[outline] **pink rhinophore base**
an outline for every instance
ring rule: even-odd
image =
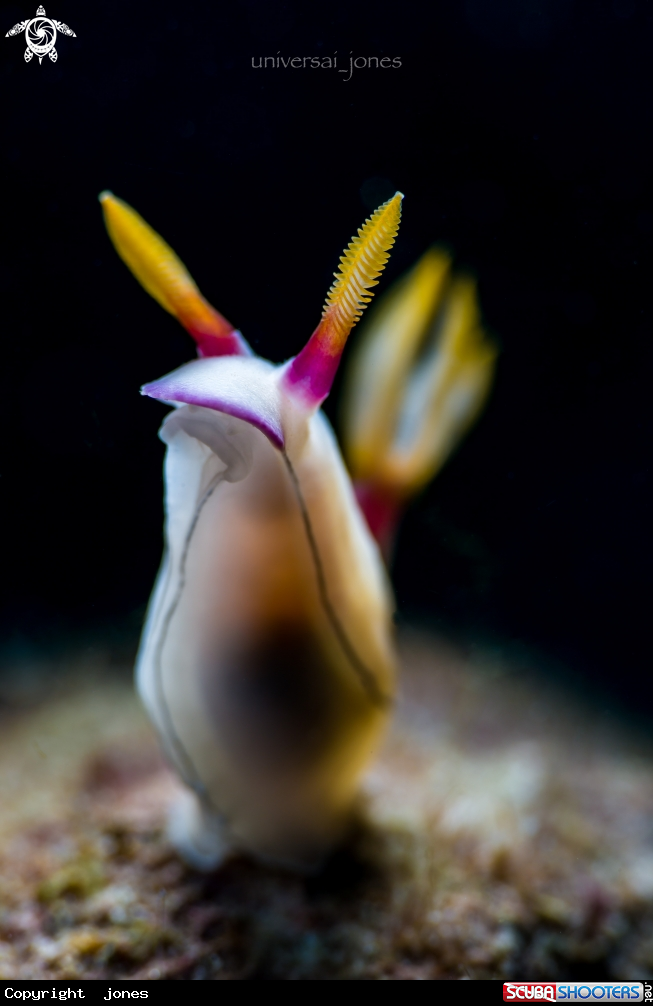
[[[242,356],[251,356],[252,352],[249,346],[238,330],[234,329],[223,335],[217,335],[211,332],[207,333],[198,329],[187,326],[189,332],[196,341],[198,354],[200,358],[231,355]]]
[[[324,345],[324,338],[318,338],[319,325],[306,345],[295,358],[289,362],[282,380],[283,385],[288,392],[308,406],[314,408],[319,406],[329,394],[343,351],[333,354],[328,352]]]

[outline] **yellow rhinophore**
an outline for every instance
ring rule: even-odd
[[[119,255],[148,293],[186,328],[196,341],[202,356],[244,354],[248,351],[242,339],[231,324],[206,301],[183,263],[168,244],[132,207],[108,191],[104,191],[99,196],[108,233]]]
[[[334,282],[328,292],[322,316],[324,325],[331,330],[336,341],[343,341],[360,318],[366,305],[373,299],[367,291],[376,286],[387,262],[399,228],[403,193],[398,193],[377,209],[358,231],[340,258],[340,264]]]
[[[291,362],[286,372],[285,383],[289,392],[302,399],[306,406],[315,407],[325,399],[331,387],[348,335],[361,316],[372,297],[370,290],[378,284],[378,278],[385,267],[399,228],[403,194],[398,192],[368,218],[340,257],[340,265],[326,299],[320,322],[306,345]]]

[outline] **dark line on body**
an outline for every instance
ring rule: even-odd
[[[382,692],[373,673],[359,657],[342,624],[329,597],[324,569],[308,510],[297,475],[292,464],[285,451],[282,451],[283,457],[297,497],[316,573],[319,594],[324,610],[341,647],[354,669],[364,690],[375,705],[386,707],[392,703],[391,698]]]
[[[213,479],[197,506],[185,539],[179,565],[178,584],[175,595],[164,617],[154,660],[155,686],[160,708],[160,713],[169,736],[170,746],[176,758],[182,767],[182,773],[188,780],[189,785],[205,801],[210,804],[207,792],[200,775],[178,734],[166,699],[163,681],[162,662],[162,655],[171,621],[179,604],[186,582],[186,565],[190,544],[202,510],[222,479],[223,472],[219,472]]]

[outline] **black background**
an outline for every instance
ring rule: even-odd
[[[23,62],[24,37],[2,38],[2,411],[2,651],[7,660],[82,638],[136,637],[161,550],[161,405],[139,397],[138,388],[193,356],[192,340],[138,286],[113,251],[103,229],[96,193],[107,187],[128,201],[177,249],[208,298],[237,326],[260,354],[277,362],[298,351],[316,323],[338,254],[371,207],[398,188],[406,193],[401,233],[383,284],[400,274],[436,239],[478,276],[484,320],[501,345],[497,382],[487,412],[457,455],[413,507],[401,531],[394,572],[401,619],[423,619],[455,635],[538,654],[579,676],[589,691],[599,685],[640,706],[653,696],[649,651],[651,544],[651,196],[651,80],[653,4],[640,0],[473,0],[425,3],[194,2],[127,3],[48,0],[45,13],[71,25],[78,38],[58,37],[59,62]],[[352,55],[401,57],[402,68],[356,70],[351,80],[333,70],[253,69],[251,57],[330,55],[336,50],[342,67]],[[35,13],[36,0],[0,5],[2,33]],[[336,415],[337,387],[326,409]]]

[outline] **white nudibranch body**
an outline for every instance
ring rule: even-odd
[[[360,511],[331,428],[318,407],[329,390],[347,335],[370,297],[399,227],[401,193],[375,211],[346,250],[319,324],[305,348],[290,362],[279,367],[253,356],[239,333],[205,301],[175,253],[132,209],[108,193],[101,195],[108,231],[120,255],[148,291],[193,334],[202,357],[143,389],[143,393],[175,406],[165,419],[160,434],[167,446],[165,466],[165,556],[151,600],[137,664],[137,686],[168,757],[187,786],[186,800],[174,809],[169,830],[185,859],[202,868],[215,868],[231,846],[298,867],[314,866],[342,835],[354,805],[361,773],[375,752],[391,709],[395,662],[391,632],[392,595],[378,548]]]
[[[311,864],[339,837],[356,794],[360,774],[377,745],[392,700],[394,659],[390,631],[391,594],[379,553],[358,508],[330,426],[321,412],[297,409],[278,387],[283,370],[246,356],[196,360],[187,369],[206,370],[217,395],[223,382],[234,381],[259,390],[285,440],[281,449],[250,422],[209,407],[184,404],[166,417],[160,434],[166,445],[166,553],[150,606],[137,667],[138,688],[171,762],[194,794],[172,823],[173,835],[187,859],[202,867],[215,866],[229,842],[276,860]]]

